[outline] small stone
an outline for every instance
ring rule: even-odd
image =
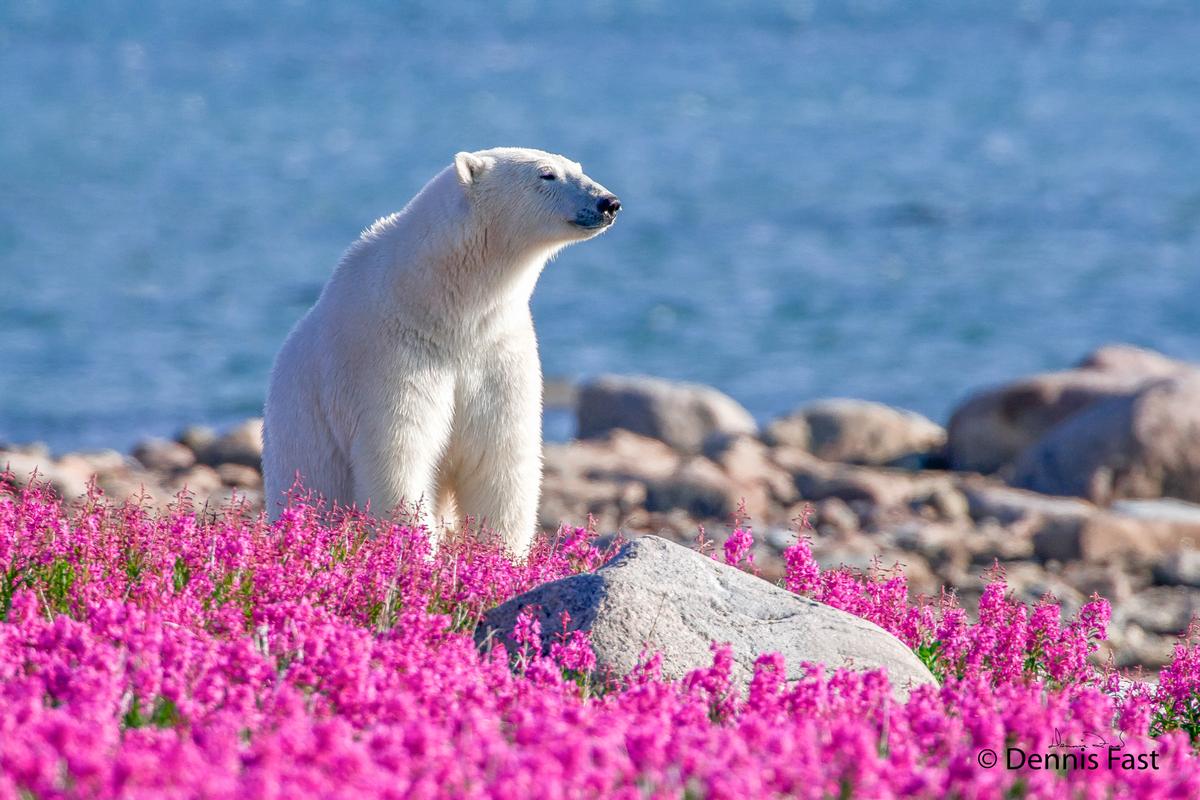
[[[830,497],[817,502],[815,508],[815,513],[811,519],[812,524],[818,533],[823,536],[855,534],[859,529],[859,517],[845,501],[835,497]]]
[[[198,460],[206,465],[215,466],[226,463],[242,464],[260,471],[263,446],[262,434],[263,424],[261,418],[252,418],[232,428],[209,445],[197,452]]]
[[[1110,625],[1109,634],[1109,642],[1112,646],[1113,666],[1119,669],[1127,669],[1139,667],[1149,670],[1159,670],[1172,662],[1177,639],[1173,636],[1152,634],[1134,623],[1123,626]]]
[[[176,438],[176,441],[192,450],[197,456],[217,441],[217,435],[215,430],[207,426],[189,426],[181,431]]]
[[[647,485],[646,508],[650,511],[665,511],[676,508],[685,510],[695,518],[713,520],[730,518],[737,508],[739,498],[731,493],[728,479],[716,464],[704,457],[695,457],[690,460],[668,479]]]
[[[1184,549],[1166,555],[1161,562],[1155,565],[1153,569],[1154,580],[1158,583],[1167,585],[1200,588],[1200,550],[1192,549]]]
[[[92,471],[80,463],[61,466],[47,455],[32,455],[14,451],[6,451],[0,454],[0,473],[7,467],[18,487],[28,486],[35,472],[40,482],[46,484],[63,499],[72,500],[86,494]]]
[[[577,406],[578,436],[583,439],[602,436],[615,429],[623,429],[659,440],[684,453],[699,453],[706,439],[715,434],[757,433],[757,425],[749,412],[731,398],[713,388],[696,384],[678,383],[650,377],[609,375],[587,383],[581,388]]]
[[[1009,588],[1019,600],[1029,605],[1035,605],[1049,595],[1061,606],[1064,619],[1077,613],[1087,599],[1078,590],[1059,577],[1051,574],[1039,565],[1031,562],[1017,562],[1005,565],[1005,576]]]
[[[1151,587],[1140,592],[1116,609],[1115,618],[1120,623],[1131,622],[1153,633],[1168,635],[1178,635],[1186,632],[1192,620],[1200,610],[1200,595],[1190,588],[1178,587]]]
[[[190,447],[181,443],[159,438],[151,438],[141,442],[132,450],[132,455],[141,465],[150,470],[163,473],[169,473],[187,469],[196,463],[196,455]]]
[[[918,506],[928,506],[933,512],[936,519],[953,522],[965,521],[970,519],[970,508],[967,498],[962,492],[950,485],[936,485],[927,493],[919,494],[913,499],[912,504]]]
[[[960,526],[918,521],[913,521],[894,528],[892,535],[897,547],[920,555],[936,570],[942,571],[949,567],[953,567],[960,571],[966,569],[970,562],[970,553],[967,543],[970,534]]]
[[[848,399],[831,399],[813,403],[770,425],[764,437],[773,444],[802,447],[824,460],[865,465],[884,465],[910,457],[940,451],[945,441],[945,431],[933,422],[914,412],[894,408],[875,402]]]
[[[1085,597],[1090,597],[1095,594],[1108,600],[1114,605],[1124,604],[1133,595],[1133,583],[1127,573],[1117,565],[1098,565],[1079,562],[1073,562],[1065,566],[1062,572],[1062,579],[1075,588]]]
[[[1149,500],[1118,500],[1109,507],[1114,512],[1122,515],[1139,519],[1196,525],[1200,527],[1200,504],[1188,502],[1173,498],[1164,498]]]
[[[1075,527],[1064,526],[1039,530],[1034,537],[1035,552],[1040,559],[1064,561],[1083,560],[1095,563],[1127,561],[1136,564],[1148,564],[1159,560],[1167,553],[1185,547],[1200,549],[1200,525],[1163,520],[1146,519],[1106,512],[1093,513]]]
[[[220,476],[216,470],[204,464],[197,464],[192,467],[177,474],[166,485],[167,492],[173,496],[185,489],[197,498],[204,497],[222,488],[223,484]]]
[[[221,481],[225,486],[250,489],[261,489],[263,484],[262,476],[258,471],[251,467],[235,463],[224,463],[217,467],[217,473]]]

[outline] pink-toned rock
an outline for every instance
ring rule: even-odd
[[[1135,393],[1096,403],[1053,429],[1022,455],[1015,466],[1013,484],[1047,493],[1085,497],[1103,505],[1122,498],[1173,497],[1200,502],[1200,373],[1189,373],[1154,381]]]
[[[211,466],[216,466],[226,463],[237,463],[260,470],[263,446],[262,435],[263,423],[261,418],[251,418],[235,426],[206,446],[202,446],[197,453],[197,458],[201,463]]]
[[[197,498],[205,497],[221,489],[224,485],[218,472],[213,468],[203,464],[198,464],[178,474],[165,484],[166,491],[172,496],[185,489],[194,494]]]
[[[86,494],[92,470],[80,462],[73,464],[69,462],[65,467],[58,463],[47,454],[43,455],[4,450],[0,455],[0,473],[6,468],[10,471],[17,487],[27,486],[35,475],[41,483],[48,484],[53,491],[65,499],[70,500]]]
[[[945,574],[949,567],[959,571],[965,571],[970,563],[972,553],[966,544],[971,532],[959,525],[930,522],[911,521],[906,525],[900,527],[892,532],[892,536],[898,548],[920,555],[934,568]]]
[[[952,479],[941,473],[915,473],[907,470],[854,466],[824,461],[796,447],[776,447],[771,450],[771,459],[791,475],[802,501],[814,502],[833,496],[852,505],[857,501],[863,501],[880,508],[907,507],[915,496],[929,493],[939,486],[953,486]]]
[[[741,498],[723,471],[708,458],[698,456],[689,460],[677,471],[668,478],[647,485],[646,508],[650,511],[664,511],[676,508],[683,509],[697,519],[716,520],[730,519],[738,507]]]
[[[544,449],[544,465],[547,474],[573,475],[596,480],[635,480],[644,482],[666,478],[678,469],[683,459],[676,451],[661,441],[622,430],[616,430],[604,437],[561,444],[547,444]]]
[[[1114,622],[1121,624],[1132,623],[1152,633],[1168,635],[1177,635],[1185,633],[1192,621],[1200,612],[1200,592],[1186,587],[1151,587],[1140,592],[1114,610]]]
[[[860,527],[858,516],[846,502],[836,497],[829,497],[815,503],[814,512],[810,518],[810,522],[818,534],[822,536],[846,537],[856,534]]]
[[[560,523],[580,524],[590,515],[596,516],[601,528],[612,529],[627,522],[627,516],[640,510],[646,499],[646,482],[666,480],[679,469],[683,457],[663,442],[622,430],[617,430],[602,438],[560,444],[548,443],[544,449],[544,476],[539,522],[543,528],[555,529]]]
[[[1081,360],[1077,367],[1081,369],[1095,369],[1104,371],[1143,375],[1148,377],[1173,375],[1183,370],[1194,368],[1194,365],[1171,358],[1155,351],[1126,344],[1109,344],[1099,348]]]
[[[1081,562],[1073,562],[1063,567],[1061,574],[1063,580],[1075,588],[1086,598],[1096,594],[1108,600],[1115,605],[1120,605],[1132,596],[1134,583],[1121,564],[1092,564]]]
[[[917,413],[870,401],[847,399],[830,399],[815,402],[773,422],[766,430],[765,438],[772,444],[804,448],[823,460],[866,465],[885,465],[912,456],[918,456],[940,451],[947,435],[941,427]]]
[[[800,499],[795,483],[790,473],[777,465],[771,457],[770,450],[757,438],[746,435],[740,435],[726,438],[706,446],[705,454],[722,468],[726,474],[734,492],[746,500],[747,511],[752,518],[758,520],[782,521],[782,509]]]
[[[953,413],[948,428],[947,454],[952,468],[959,470],[994,472],[1010,467],[1021,454],[1056,426],[1097,402],[1130,395],[1152,381],[1193,369],[1189,364],[1172,360],[1158,354],[1125,346],[1108,346],[1093,353],[1076,369],[1035,375],[977,393]]]
[[[168,473],[187,469],[196,463],[196,456],[192,449],[182,443],[159,438],[152,438],[143,441],[136,445],[132,452],[132,456],[144,467],[157,472]]]
[[[1039,531],[1034,538],[1036,556],[1044,561],[1052,559],[1064,562],[1078,560],[1094,563],[1125,563],[1143,566],[1154,562],[1182,547],[1200,548],[1200,525],[1164,519],[1160,520],[1144,519],[1108,512],[1101,512],[1087,517],[1077,528],[1064,527]]]
[[[258,470],[242,464],[232,463],[225,463],[217,467],[216,471],[221,481],[224,486],[248,489],[261,489],[263,485],[262,477]]]
[[[733,399],[713,388],[696,384],[673,382],[651,377],[607,375],[598,378],[581,386],[577,409],[578,434],[581,439],[603,436],[615,429],[622,429],[660,440],[685,453],[699,453],[706,439],[714,435],[748,433],[757,433],[757,425],[751,415]]]

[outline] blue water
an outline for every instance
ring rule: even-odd
[[[732,2],[446,3],[65,2],[12,0],[0,4],[0,440],[46,440],[53,448],[126,447],[143,434],[168,435],[187,422],[225,423],[259,411],[272,354],[316,295],[343,248],[373,219],[398,208],[458,150],[512,144],[565,152],[621,196],[625,209],[614,231],[567,251],[547,269],[535,297],[535,311],[547,374],[575,378],[608,371],[643,372],[716,384],[764,419],[815,397],[844,394],[899,404],[941,418],[972,388],[1033,370],[1065,366],[1101,343],[1121,339],[1200,359],[1200,4],[1192,2],[790,2],[749,6]]]

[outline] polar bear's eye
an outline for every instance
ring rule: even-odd
[[[550,181],[557,180],[557,175],[553,170],[547,169],[543,169],[540,174],[540,179]]]

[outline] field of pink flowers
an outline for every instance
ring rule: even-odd
[[[41,490],[0,489],[0,799],[24,797],[729,797],[874,798],[897,797],[1200,797],[1200,649],[1182,643],[1159,685],[1124,684],[1086,661],[1108,620],[1108,603],[1097,598],[1068,621],[1049,600],[1031,609],[1008,598],[1000,577],[987,588],[975,624],[951,600],[911,603],[903,578],[819,570],[803,537],[787,552],[787,587],[879,623],[911,646],[942,680],[941,689],[921,688],[904,705],[892,699],[885,674],[809,671],[809,678],[789,685],[777,657],[765,654],[745,692],[731,683],[729,650],[715,646],[713,665],[674,682],[661,679],[652,653],[634,674],[603,679],[587,675],[594,662],[586,638],[525,627],[523,653],[478,655],[470,634],[482,611],[541,582],[597,568],[605,558],[588,529],[563,529],[521,565],[468,538],[432,551],[422,531],[298,503],[274,526],[230,508],[215,516],[180,509],[165,515],[107,503],[99,496],[67,508]],[[753,536],[743,527],[729,539],[725,560],[743,563]]]

